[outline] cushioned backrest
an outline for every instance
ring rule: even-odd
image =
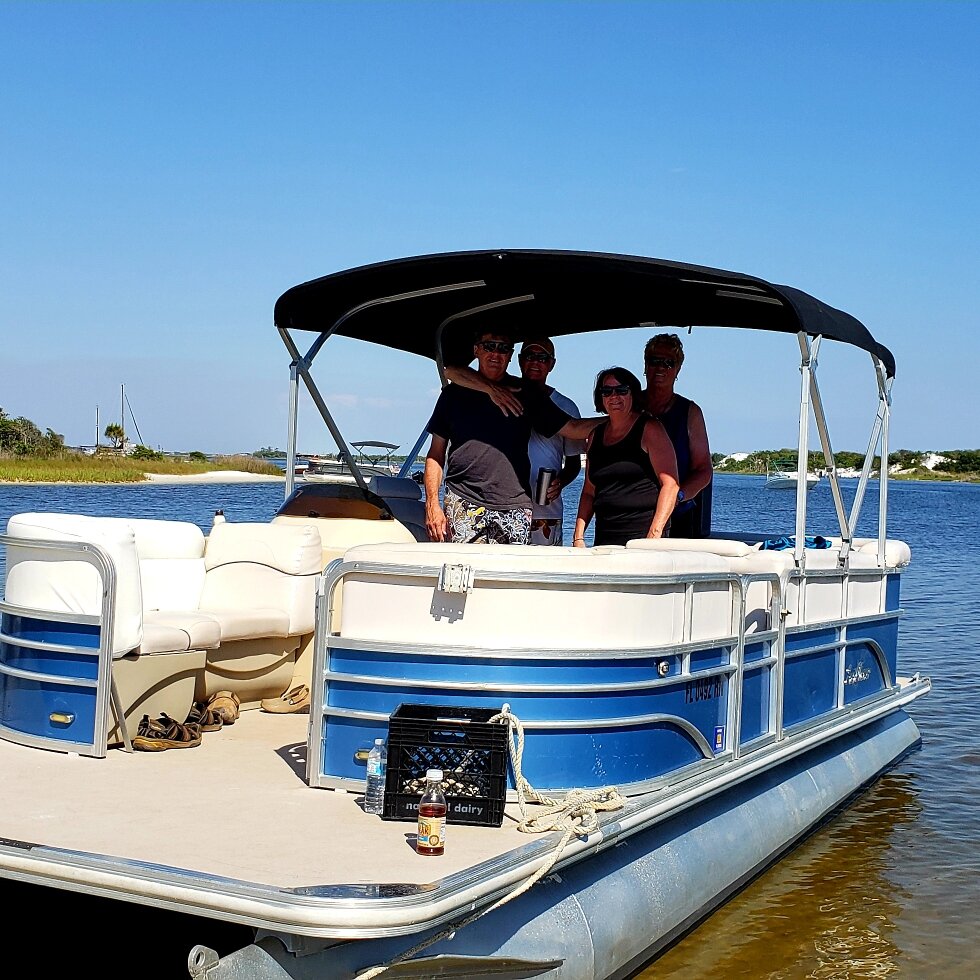
[[[214,527],[207,540],[205,555],[206,574],[200,604],[200,609],[270,608],[283,610],[290,617],[290,635],[312,632],[314,623],[316,578],[321,569],[321,541],[316,527],[311,524],[225,522]]]
[[[343,557],[349,548],[368,543],[410,543],[415,541],[414,536],[398,521],[377,521],[348,518],[307,518],[285,515],[280,515],[273,518],[272,524],[311,525],[316,527],[319,533],[322,547],[321,568],[338,557]]]
[[[10,517],[6,533],[22,542],[7,546],[5,596],[8,602],[34,609],[95,615],[101,615],[103,584],[97,569],[89,563],[75,558],[69,553],[32,547],[29,542],[43,540],[82,542],[95,545],[107,554],[116,572],[115,612],[112,651],[114,656],[120,656],[138,647],[142,639],[142,616],[141,583],[134,533],[125,521],[79,515],[44,513],[25,513]]]
[[[141,573],[144,611],[168,610],[173,611],[193,611],[199,607],[205,576],[205,536],[196,523],[147,519],[125,519],[134,532]]]
[[[911,550],[906,542],[895,539],[887,539],[885,543],[885,564],[890,567],[901,567],[907,565],[911,562]],[[854,543],[857,551],[864,555],[877,556],[878,544],[877,539],[862,542],[858,544],[857,538]]]
[[[638,539],[627,542],[626,547],[633,550],[688,551],[714,554],[726,557],[741,557],[752,554],[757,548],[740,541],[728,539],[700,539],[663,538],[659,539]]]

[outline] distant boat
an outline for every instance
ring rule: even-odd
[[[799,469],[792,468],[793,462],[767,460],[766,489],[783,489],[796,490],[799,479]],[[822,473],[810,471],[806,473],[807,490],[811,489],[819,483]]]
[[[350,444],[357,452],[353,462],[362,475],[367,479],[373,476],[398,476],[398,467],[391,461],[391,454],[398,448],[398,444],[372,440],[353,442]],[[356,483],[355,479],[348,465],[341,459],[334,459],[326,457],[309,456],[309,465],[302,475],[305,480],[316,482]]]

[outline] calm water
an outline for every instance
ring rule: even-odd
[[[980,710],[972,662],[980,653],[980,571],[977,543],[980,485],[890,483],[889,535],[909,542],[914,560],[903,578],[900,672],[930,674],[934,691],[911,707],[923,744],[841,814],[735,897],[640,974],[644,978],[788,978],[971,977],[980,975],[980,814]],[[0,526],[15,512],[39,510],[184,519],[208,529],[215,509],[222,508],[229,520],[268,520],[282,501],[282,484],[73,487],[51,486],[0,486]],[[715,526],[770,533],[792,533],[794,494],[765,490],[763,478],[720,476],[715,484]],[[173,937],[174,977],[194,942],[210,943],[224,953],[241,943],[234,928],[216,938],[212,922],[185,928],[174,920],[173,928],[159,931]],[[809,533],[832,534],[837,530],[829,489],[824,483],[810,493]],[[869,493],[859,535],[876,535],[876,502]],[[51,899],[22,886],[20,907],[31,908],[33,896],[51,908]],[[578,498],[575,484],[566,491],[570,522]],[[99,965],[106,946],[92,943],[90,965]],[[86,954],[76,945],[73,966]],[[847,481],[846,492],[852,493],[857,481]]]

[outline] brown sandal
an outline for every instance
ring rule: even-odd
[[[206,703],[206,707],[213,711],[222,721],[224,725],[233,725],[238,718],[240,711],[240,699],[236,693],[229,691],[219,691],[210,697]]]
[[[166,713],[162,713],[158,719],[149,719],[148,715],[144,715],[138,727],[138,734],[133,740],[133,749],[141,751],[162,751],[173,748],[189,748],[199,746],[202,740],[201,726],[194,724],[181,724],[169,717]]]
[[[192,707],[184,724],[198,725],[203,732],[219,731],[223,726],[223,719],[214,709],[209,707],[205,702],[196,702]]]

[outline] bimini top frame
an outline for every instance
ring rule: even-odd
[[[472,332],[505,328],[519,339],[543,333],[553,337],[634,327],[734,327],[796,334],[801,347],[803,380],[801,397],[799,459],[806,460],[811,405],[824,452],[846,555],[865,490],[875,449],[881,444],[879,558],[884,556],[888,416],[895,361],[890,351],[875,340],[862,322],[798,289],[734,272],[631,255],[555,250],[490,250],[434,254],[391,260],[336,273],[289,288],[275,303],[275,323],[292,359],[287,494],[293,490],[299,379],[303,380],[357,482],[366,485],[309,372],[313,360],[328,337],[337,334],[432,358],[438,364],[470,361]],[[880,402],[859,487],[850,516],[846,516],[815,372],[821,338],[839,341],[869,352],[874,366]],[[797,495],[797,562],[802,565],[806,507],[805,489]],[[310,331],[318,335],[305,355],[301,354],[291,331]],[[405,462],[408,467],[424,442],[424,432]]]

